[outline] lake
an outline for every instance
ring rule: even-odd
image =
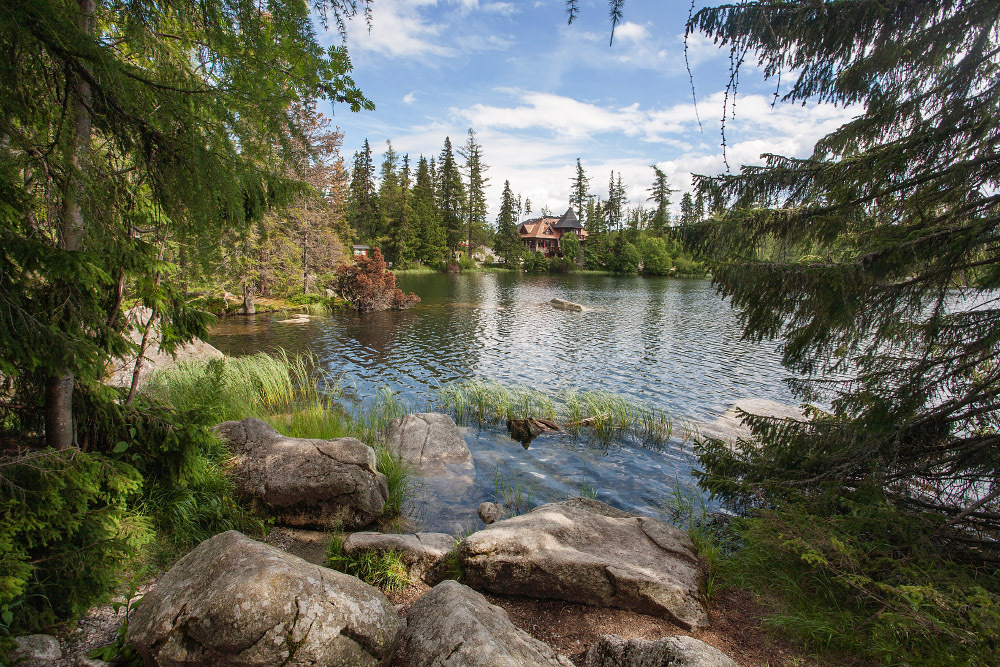
[[[739,398],[763,398],[785,403],[796,403],[784,381],[787,373],[773,344],[742,341],[736,316],[705,279],[619,277],[587,274],[528,276],[504,272],[456,275],[428,274],[400,275],[399,287],[422,298],[412,310],[359,315],[348,312],[288,322],[285,314],[224,318],[212,329],[211,342],[228,355],[239,355],[282,348],[291,354],[310,352],[331,372],[345,374],[356,401],[371,401],[379,387],[387,387],[417,411],[432,409],[441,384],[474,378],[526,385],[554,393],[566,389],[610,391],[667,410],[670,414],[697,422],[711,421]],[[689,447],[676,438],[660,449],[648,449],[624,439],[609,446],[567,436],[540,436],[526,450],[501,428],[464,429],[475,462],[474,478],[456,477],[427,480],[417,490],[407,510],[419,529],[455,532],[475,527],[477,504],[518,488],[534,504],[587,492],[622,509],[654,514],[678,485],[689,488],[691,468],[698,464]],[[585,305],[584,313],[556,310],[547,303],[554,296]]]

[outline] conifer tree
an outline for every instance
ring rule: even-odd
[[[651,232],[657,236],[662,236],[670,224],[669,206],[671,202],[670,195],[675,191],[670,189],[666,175],[657,165],[650,165],[654,172],[654,181],[652,186],[649,190],[650,194],[648,201],[654,202],[655,208],[651,215],[649,227]]]
[[[447,250],[445,232],[437,209],[435,184],[432,173],[433,158],[429,161],[422,155],[418,162],[417,173],[412,195],[414,213],[416,222],[415,257],[422,262],[429,263],[442,260]]]
[[[484,175],[489,167],[484,163],[482,155],[482,148],[477,139],[474,130],[470,127],[466,143],[458,152],[465,159],[464,170],[467,180],[465,203],[465,212],[468,230],[468,249],[470,258],[474,250],[475,238],[483,235],[486,230],[487,205],[485,187],[489,182],[489,178]]]
[[[696,212],[695,203],[691,193],[686,191],[682,196],[681,203],[681,217],[680,222],[682,226],[687,226],[699,221],[700,219]]]
[[[512,268],[517,267],[523,250],[523,246],[517,231],[516,209],[517,205],[510,187],[509,181],[505,181],[504,189],[502,194],[500,211],[497,220],[497,228],[494,238],[493,249],[507,267]]]
[[[584,217],[584,210],[588,201],[589,193],[588,189],[590,180],[587,176],[582,166],[580,158],[577,158],[577,167],[575,177],[571,179],[572,187],[570,197],[570,205],[575,206],[577,217],[582,221]]]
[[[755,53],[766,77],[782,77],[785,102],[859,104],[860,115],[821,139],[808,159],[767,156],[765,166],[743,168],[739,174],[697,179],[698,190],[726,209],[693,229],[689,241],[715,256],[714,281],[739,310],[748,338],[780,339],[785,364],[810,379],[796,385],[802,396],[830,399],[832,413],[797,425],[752,418],[756,442],[734,449],[710,445],[703,456],[709,489],[746,501],[823,487],[847,495],[862,488],[900,506],[937,514],[962,534],[941,532],[964,542],[982,535],[983,545],[995,550],[1000,529],[1000,382],[1000,312],[995,291],[1000,285],[1000,166],[999,3],[994,0],[899,1],[818,3],[806,1],[743,3],[700,10],[688,25],[738,53]],[[804,260],[759,262],[751,259],[763,240],[810,248]]]
[[[438,166],[437,199],[439,213],[446,235],[446,244],[452,253],[456,252],[462,239],[464,230],[462,214],[465,198],[465,194],[460,171],[457,164],[449,137],[446,138],[440,157]]]
[[[380,226],[378,206],[378,194],[375,182],[375,169],[370,146],[366,137],[361,151],[355,153],[348,199],[348,216],[351,226],[361,241],[367,243],[376,243]]]
[[[325,97],[356,109],[372,107],[349,78],[350,64],[345,48],[324,49],[318,42],[306,3],[274,0],[266,13],[250,0],[206,0],[196,3],[145,3],[45,0],[5,1],[0,9],[0,86],[0,192],[0,293],[5,314],[0,320],[0,374],[17,382],[35,376],[45,388],[45,436],[50,445],[62,449],[74,444],[73,395],[76,385],[99,380],[109,359],[129,352],[122,307],[126,297],[146,303],[164,326],[163,346],[167,348],[204,331],[206,319],[189,310],[161,269],[169,235],[186,238],[185,252],[216,245],[226,227],[246,229],[274,202],[289,199],[299,188],[285,175],[291,152],[286,136],[300,133],[289,103]],[[354,2],[335,0],[318,4],[338,21],[354,11]],[[270,82],[267,94],[260,94],[261,82]]]

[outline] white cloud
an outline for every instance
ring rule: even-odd
[[[455,54],[453,49],[441,44],[439,38],[444,30],[444,25],[430,22],[420,9],[436,5],[436,0],[379,0],[370,31],[363,21],[353,21],[348,24],[348,40],[352,53],[359,51],[373,52],[388,56],[399,57],[450,56]]]
[[[416,91],[412,91],[404,95],[402,99],[403,103],[408,104],[408,105],[413,104],[416,100]]]
[[[649,39],[650,34],[645,26],[632,22],[627,21],[615,27],[614,36],[616,41],[627,42],[641,42]]]

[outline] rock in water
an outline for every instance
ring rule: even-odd
[[[695,638],[681,635],[666,637],[656,641],[637,639],[626,640],[618,635],[603,635],[598,643],[591,647],[586,656],[585,667],[660,667],[664,666],[677,667],[738,667],[737,663],[717,649]]]
[[[556,309],[566,310],[578,312],[584,312],[584,307],[580,304],[568,301],[558,298],[552,298],[549,303]]]
[[[432,468],[445,463],[471,463],[472,459],[471,453],[455,422],[449,415],[438,413],[420,413],[407,415],[390,422],[387,431],[387,440],[390,448],[406,462],[420,469]]]
[[[343,552],[347,555],[353,555],[367,551],[387,552],[392,551],[399,553],[407,568],[407,574],[412,579],[419,579],[430,585],[438,583],[444,576],[444,560],[456,545],[456,540],[452,536],[440,533],[392,534],[372,532],[357,532],[349,535],[343,544]]]
[[[15,646],[11,648],[8,657],[12,663],[22,667],[46,667],[62,659],[62,651],[58,640],[54,637],[42,634],[35,634],[16,637],[13,639]]]
[[[463,580],[472,587],[500,594],[572,601],[603,607],[615,607],[669,618],[688,630],[707,626],[708,617],[699,588],[701,569],[690,539],[684,531],[656,519],[629,514],[594,500],[580,498],[545,505],[523,515],[497,522],[466,538],[459,547],[459,558],[463,568]]]
[[[132,614],[126,640],[141,654],[146,664],[167,667],[186,665],[284,665],[288,667],[331,665],[373,666],[387,663],[396,649],[403,624],[392,604],[376,589],[351,576],[315,565],[230,530],[203,542],[168,571]]]
[[[505,509],[501,504],[490,502],[483,502],[478,506],[477,513],[480,519],[486,524],[492,524],[504,517]]]
[[[512,624],[504,610],[491,604],[479,593],[453,580],[447,580],[439,584],[413,604],[409,612],[407,627],[404,633],[409,663],[413,667],[534,667],[538,666],[571,667],[572,663],[545,644],[533,638]]]
[[[295,527],[354,528],[367,526],[381,514],[388,496],[386,477],[377,471],[374,450],[355,438],[341,438],[329,440],[291,438],[283,436],[262,420],[249,418],[220,424],[213,429],[229,444],[235,455],[236,463],[233,473],[237,491],[241,496],[255,499],[267,504],[273,512],[278,523]]]

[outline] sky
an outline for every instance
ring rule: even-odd
[[[344,133],[344,157],[349,161],[367,138],[379,163],[387,141],[415,164],[420,155],[438,156],[447,135],[455,148],[465,143],[469,128],[475,129],[488,168],[490,220],[495,220],[505,179],[514,191],[529,199],[536,214],[544,205],[558,215],[566,209],[578,157],[591,181],[590,192],[606,198],[611,170],[621,173],[632,206],[647,203],[655,164],[667,174],[676,209],[683,191],[691,190],[691,173],[712,175],[726,171],[721,142],[721,122],[729,71],[729,51],[699,34],[688,38],[689,76],[685,61],[684,27],[690,4],[685,0],[629,0],[612,42],[606,0],[580,0],[580,15],[568,26],[564,0],[373,0],[371,30],[358,18],[348,24],[347,46],[354,66],[352,77],[377,110],[353,113],[344,105],[324,111]],[[857,111],[826,104],[771,104],[776,84],[766,80],[751,58],[741,70],[734,117],[726,118],[726,157],[733,172],[744,164],[760,164],[763,153],[808,157],[816,140],[855,116]],[[321,37],[329,44],[340,43],[340,36],[329,32]]]

